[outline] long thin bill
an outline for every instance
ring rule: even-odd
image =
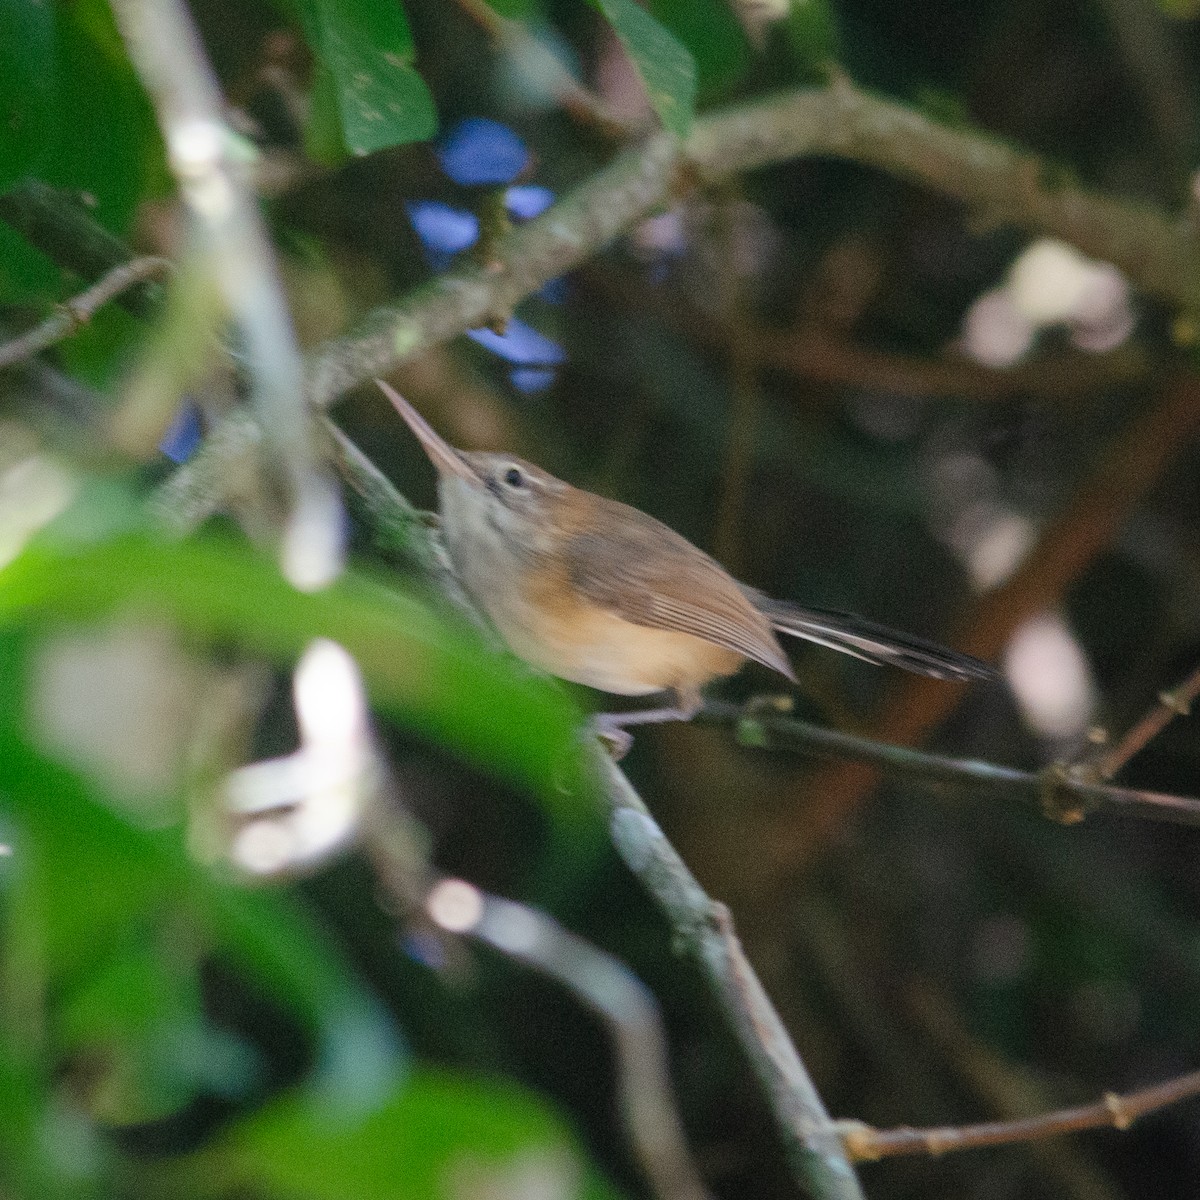
[[[465,460],[461,453],[440,437],[414,407],[386,382],[376,378],[377,384],[418,439],[430,460],[439,472],[449,472],[469,481],[478,483],[478,476]]]

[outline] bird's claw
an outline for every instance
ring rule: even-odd
[[[626,756],[633,744],[633,736],[627,730],[620,726],[604,719],[605,714],[600,714],[593,718],[592,727],[597,737],[606,744],[613,761],[619,762]]]

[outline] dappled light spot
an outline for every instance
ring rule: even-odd
[[[1098,305],[1103,305],[1123,296],[1119,283],[1120,275],[1107,265],[1093,262],[1073,247],[1052,239],[1040,239],[1029,246],[1015,261],[1009,273],[1007,288],[1017,309],[1039,325],[1070,321],[1081,314],[1095,314]]]
[[[232,815],[250,818],[233,837],[230,853],[234,863],[250,873],[265,875],[312,866],[343,846],[356,832],[364,796],[374,788],[373,758],[365,699],[357,666],[343,647],[324,638],[313,641],[297,666],[293,681],[293,695],[302,746],[292,755],[249,764],[229,774],[225,784],[226,803]]]
[[[1026,722],[1036,733],[1047,739],[1064,741],[1080,737],[1091,724],[1097,701],[1096,689],[1083,651],[1062,618],[1056,614],[1043,614],[1026,622],[1016,630],[1005,652],[1004,671]]]
[[[1034,544],[1036,533],[1033,523],[1026,517],[996,502],[981,500],[966,507],[956,516],[947,534],[947,540],[967,569],[977,590],[987,591],[1003,582],[1013,574]]]
[[[995,290],[983,294],[971,306],[966,315],[962,339],[962,350],[983,365],[998,369],[1015,365],[1027,355],[1032,347],[1037,330],[1034,321],[1016,307],[1006,290]]]
[[[961,343],[964,353],[987,366],[1001,368],[1015,365],[1031,352],[1038,333],[1044,328],[1066,327],[1076,347],[1095,354],[1115,349],[1131,335],[1137,323],[1127,279],[1114,265],[1089,259],[1073,247],[1053,239],[1039,239],[1026,248],[1013,263],[1003,285],[979,296],[966,313]]]
[[[297,858],[297,840],[292,830],[280,823],[267,820],[258,820],[247,825],[235,835],[230,854],[236,865],[254,875],[271,875],[280,872]]]
[[[5,566],[18,555],[32,536],[66,508],[74,497],[77,485],[69,472],[52,459],[39,453],[19,456],[0,469],[0,567]]]
[[[170,795],[180,782],[199,713],[207,671],[183,650],[169,627],[149,624],[120,624],[79,632],[63,632],[42,642],[34,661],[29,702],[30,720],[40,746],[101,782],[108,793],[119,800],[122,813],[142,825],[158,828],[178,816]]]
[[[306,652],[296,669],[293,686],[297,720],[303,741],[309,748],[341,753],[359,753],[367,737],[367,711],[357,668],[352,658],[340,645],[327,639],[317,639]]]
[[[474,928],[483,917],[484,907],[482,893],[472,885],[459,879],[446,879],[437,884],[430,892],[426,902],[427,911],[436,924],[449,932],[464,933]]]

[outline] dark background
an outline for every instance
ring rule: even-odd
[[[494,349],[460,337],[390,378],[457,445],[518,450],[566,479],[654,513],[761,589],[970,648],[985,613],[1009,683],[1058,682],[1066,698],[1057,731],[1039,730],[1018,686],[912,690],[895,674],[803,645],[795,649],[797,688],[754,667],[715,691],[726,699],[789,693],[802,718],[1032,770],[1080,753],[1090,725],[1121,731],[1200,661],[1200,493],[1187,420],[1147,425],[1181,388],[1199,406],[1190,317],[1133,293],[1093,354],[1069,321],[1045,325],[1008,373],[974,365],[960,342],[973,303],[998,287],[1033,239],[918,186],[854,163],[812,159],[771,167],[683,200],[517,310],[544,339],[523,350],[512,333]],[[845,765],[739,746],[728,724],[701,722],[640,732],[627,771],[702,884],[731,907],[749,952],[833,1113],[881,1126],[966,1124],[1074,1104],[1178,1074],[1199,1063],[1200,909],[1193,830],[1100,813],[1067,827],[1008,797],[848,775]],[[702,110],[823,77],[829,49],[854,81],[947,123],[997,136],[1042,155],[1057,173],[1116,196],[1155,201],[1190,220],[1198,109],[1198,24],[1188,6],[1136,0],[876,3],[836,0],[832,39],[807,61],[774,30],[757,50],[722,0],[665,0],[649,5],[697,57]],[[670,929],[607,848],[571,850],[538,804],[384,719],[379,726],[401,791],[430,832],[437,865],[498,892],[529,900],[627,962],[655,991],[667,1017],[678,1093],[697,1158],[718,1196],[764,1198],[797,1194],[761,1094],[695,966],[674,953]],[[304,342],[311,347],[450,264],[444,211],[421,238],[406,206],[435,201],[488,222],[503,186],[455,182],[454,174],[506,143],[492,127],[452,161],[445,149],[465,118],[488,117],[518,136],[528,152],[517,182],[566,192],[609,158],[611,142],[552,106],[532,108],[478,23],[448,0],[407,0],[420,69],[436,100],[442,141],[384,151],[301,178],[267,203]],[[597,1024],[552,985],[481,952],[469,976],[432,972],[397,933],[365,864],[352,855],[293,888],[421,1063],[519,1081],[554,1104],[602,1172],[630,1196],[643,1189],[614,1115],[610,1056]],[[218,953],[196,956],[202,1012],[256,1060],[252,1083],[224,1094],[181,1083],[172,1100],[103,1102],[137,1044],[90,1037],[45,1049],[46,1092],[96,1126],[116,1192],[275,1194],[250,1165],[230,1180],[188,1172],[189,1153],[218,1164],[247,1116],[316,1069],[313,1038]],[[861,1168],[870,1197],[1005,1200],[1185,1198],[1200,1195],[1200,1142],[1194,1101],[1117,1132]],[[299,158],[300,135],[286,104],[309,87],[311,61],[287,12],[264,4],[205,0],[194,7],[217,71],[259,145]],[[364,388],[333,410],[338,423],[416,504],[433,505],[432,470],[381,397]],[[642,116],[637,85],[599,14],[582,3],[532,4],[609,103]],[[1121,776],[1132,785],[1189,796],[1200,792],[1200,743],[1195,717],[1177,719]],[[115,395],[141,328],[119,318],[50,361],[101,395]],[[138,249],[172,249],[171,201],[150,170],[119,231]],[[284,677],[244,732],[255,754],[286,752],[294,735]],[[1028,548],[1031,575],[1016,550],[983,586],[971,555],[1005,530]],[[388,1175],[364,1158],[341,1182],[346,1195],[386,1195]],[[51,299],[52,287],[0,309],[7,329],[23,328]],[[37,425],[38,392],[10,385],[3,398],[12,419]],[[1126,496],[1122,473],[1150,439],[1162,458]],[[1019,663],[1012,646],[1040,612],[1052,631]],[[354,544],[364,560],[382,561],[358,509]],[[1114,496],[1110,535],[1092,538],[1087,520]],[[58,431],[71,454],[80,444],[78,413]],[[299,1176],[280,1195],[327,1195]],[[145,485],[168,473],[161,460],[140,468]],[[928,368],[957,364],[949,383]]]

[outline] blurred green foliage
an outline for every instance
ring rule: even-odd
[[[646,87],[650,103],[666,128],[681,138],[686,137],[690,129],[693,112],[696,86],[696,69],[691,53],[633,0],[592,0],[597,8],[604,13],[637,69]]]
[[[299,0],[296,7],[318,65],[313,83],[312,106],[304,144],[316,161],[328,164],[338,162],[340,144],[352,154],[363,155],[392,146],[430,138],[437,127],[436,111],[427,87],[412,65],[416,48],[402,8],[377,4],[364,0],[348,3],[331,0]],[[340,131],[341,143],[332,142],[332,130]]]
[[[353,569],[329,590],[304,596],[287,587],[258,540],[273,500],[244,485],[229,521],[177,542],[157,531],[149,500],[172,466],[155,454],[131,466],[108,449],[108,416],[148,379],[167,413],[185,388],[211,415],[239,394],[237,338],[214,338],[212,305],[180,270],[169,296],[110,306],[38,362],[0,375],[0,1121],[0,1195],[540,1200],[644,1194],[616,1115],[608,1053],[593,1022],[547,985],[485,955],[444,962],[383,901],[368,866],[351,852],[311,879],[248,883],[207,837],[228,770],[295,747],[286,678],[314,637],[336,639],[359,663],[396,788],[423,823],[438,867],[540,905],[637,968],[663,1002],[687,1127],[717,1195],[762,1200],[796,1195],[769,1114],[696,970],[673,955],[670,932],[606,850],[575,697],[484,644],[417,575],[412,546],[380,534],[381,513],[353,504]],[[460,338],[398,382],[451,438],[514,445],[572,481],[617,495],[667,520],[762,588],[939,636],[976,610],[970,556],[990,532],[1038,540],[1182,359],[1186,322],[1133,297],[1125,367],[1074,390],[1058,381],[1091,367],[1066,324],[1041,331],[1026,350],[1026,388],[921,388],[922,369],[954,367],[973,304],[1003,282],[1025,238],[897,178],[829,159],[782,164],[676,205],[518,312],[543,340],[522,360]],[[1066,831],[1004,806],[883,787],[836,847],[816,847],[807,873],[778,871],[779,831],[820,808],[805,764],[737,748],[726,730],[692,727],[640,735],[629,768],[707,887],[732,903],[748,943],[835,1112],[884,1124],[944,1124],[997,1115],[964,1063],[980,1045],[1056,1104],[1148,1082],[1200,1058],[1200,904],[1191,834],[1098,820]],[[1005,0],[798,0],[776,5],[704,0],[489,0],[613,106],[685,137],[698,112],[827,77],[832,66],[950,126],[983,129],[1045,155],[1056,173],[1174,206],[1192,187],[1200,124],[1196,6]],[[513,198],[504,188],[453,182],[435,152],[465,117],[489,116],[528,150],[518,179],[562,194],[611,157],[609,140],[550,104],[546,80],[451,0],[195,0],[192,6],[238,121],[239,154],[296,168],[264,204],[307,348],[471,253],[469,233]],[[161,136],[104,0],[0,1],[0,341],[29,327],[97,277],[129,248],[185,255]],[[1200,517],[1193,466],[1184,456],[1126,516],[1126,531],[1054,601],[1087,667],[1097,718],[1119,729],[1200,657]],[[1179,1110],[1124,1137],[1061,1151],[887,1164],[863,1172],[872,1197],[1161,1200],[1190,1195],[1200,1171],[1193,1110]],[[1077,746],[1037,735],[1009,695],[973,691],[938,737],[958,752],[1037,766]],[[798,660],[807,715],[855,728],[886,708],[891,676],[813,651]],[[350,397],[335,418],[416,501],[431,500],[429,467],[375,395]],[[1131,769],[1131,782],[1196,795],[1200,764],[1195,717],[1170,728]],[[94,232],[91,259],[19,217],[32,192]],[[913,979],[944,994],[965,1038],[949,1050],[907,1000]],[[746,365],[745,328],[795,338],[800,354]],[[241,723],[215,751],[216,684],[243,687]],[[453,226],[450,249],[418,236],[409,216],[428,203]],[[63,671],[108,638],[119,648],[96,677]],[[139,654],[150,656],[141,709],[127,682]],[[728,685],[735,697],[780,685],[753,673]]]
[[[106,0],[81,0],[77,4],[17,2],[6,4],[0,18],[0,111],[6,114],[0,146],[0,189],[7,189],[27,175],[81,196],[94,218],[116,233],[127,234],[138,205],[163,194],[167,179],[161,144],[150,105],[124,53]],[[0,302],[44,303],[61,298],[58,271],[35,249],[4,230]]]

